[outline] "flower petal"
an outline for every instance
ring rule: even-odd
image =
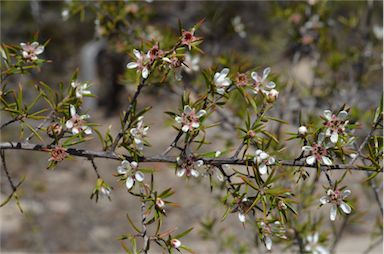
[[[331,206],[330,215],[330,219],[331,221],[335,221],[337,213],[337,206],[336,204],[332,204]]]
[[[138,63],[134,62],[129,62],[131,63],[128,63],[126,67],[129,69],[133,69],[138,67]]]
[[[322,196],[320,199],[320,203],[324,205],[325,204],[329,202],[330,201],[328,196]]]
[[[342,193],[342,199],[346,198],[347,197],[351,194],[351,191],[347,189],[348,190],[344,190]]]
[[[196,115],[198,118],[199,118],[205,115],[206,113],[206,111],[204,110],[199,110]]]
[[[67,120],[66,123],[66,127],[69,129],[73,128],[73,122],[71,120]]]
[[[145,79],[147,79],[149,74],[149,72],[148,68],[145,67],[142,71],[142,77]]]
[[[267,166],[263,163],[259,165],[259,172],[261,175],[267,173]]]
[[[338,117],[340,120],[344,120],[348,117],[348,113],[345,111],[340,111],[338,115]]]
[[[324,110],[323,114],[324,116],[327,120],[331,120],[332,118],[332,112],[329,110]]]
[[[330,158],[325,156],[322,156],[322,160],[324,164],[329,166],[332,165],[332,162]]]
[[[338,139],[338,134],[335,130],[335,132],[333,132],[330,138],[331,142],[333,143],[337,143]]]
[[[188,132],[189,130],[189,126],[188,125],[184,125],[182,128],[183,133],[184,132]]]
[[[135,174],[135,178],[138,182],[142,182],[144,179],[144,175],[141,171],[137,171]]]
[[[314,164],[316,160],[315,156],[308,156],[306,159],[306,163],[309,165],[313,165]]]
[[[347,203],[343,202],[341,202],[340,207],[345,214],[350,214],[351,212],[351,208]]]
[[[70,105],[70,113],[72,117],[76,115],[76,109],[74,105]]]
[[[272,68],[268,67],[264,69],[263,74],[262,80],[264,81],[268,76],[271,70],[271,69]]]
[[[195,177],[198,177],[200,175],[199,171],[192,169],[191,171],[191,175]]]
[[[246,218],[244,214],[242,213],[238,213],[238,218],[240,221],[240,222],[244,223],[246,220]]]
[[[177,168],[176,174],[178,177],[182,177],[185,173],[186,172],[185,168],[179,168],[178,170]]]
[[[134,184],[134,179],[132,177],[128,177],[126,180],[126,186],[128,190],[132,188]]]
[[[272,246],[272,240],[269,236],[265,236],[265,244],[267,249],[270,250],[271,250]]]

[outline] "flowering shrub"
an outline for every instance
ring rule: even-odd
[[[132,39],[132,45],[124,45],[122,50],[130,59],[126,66],[127,82],[135,83],[135,92],[130,99],[128,107],[122,112],[119,131],[113,134],[110,128],[103,132],[86,112],[84,98],[92,96],[90,83],[78,81],[76,72],[69,82],[62,83],[57,89],[38,81],[33,87],[36,96],[32,103],[25,99],[25,89],[23,84],[16,88],[7,82],[7,78],[25,75],[49,62],[44,59],[44,49],[49,46],[35,41],[18,45],[2,45],[2,88],[1,92],[2,130],[12,126],[20,125],[20,139],[1,140],[0,146],[3,168],[12,190],[2,206],[14,199],[19,204],[21,181],[17,185],[9,175],[9,170],[6,164],[6,150],[18,150],[39,151],[49,153],[47,169],[53,169],[61,162],[71,157],[83,157],[90,161],[97,178],[95,186],[91,193],[91,199],[112,198],[114,190],[112,184],[105,181],[98,170],[96,159],[115,160],[120,162],[113,172],[117,182],[121,182],[129,195],[140,200],[141,220],[135,221],[127,214],[131,230],[119,237],[123,247],[128,253],[147,252],[151,249],[171,253],[175,250],[193,252],[192,248],[186,246],[183,239],[193,229],[163,229],[164,222],[167,218],[169,206],[174,206],[173,189],[157,190],[154,181],[158,173],[153,169],[142,166],[150,162],[169,164],[173,166],[175,175],[198,183],[209,182],[212,192],[217,190],[219,203],[225,210],[222,220],[234,214],[238,223],[235,227],[242,227],[257,236],[256,244],[270,251],[278,245],[298,253],[328,253],[333,251],[344,228],[333,224],[336,238],[328,237],[328,230],[320,226],[327,218],[333,223],[340,219],[347,224],[347,219],[359,213],[358,203],[351,193],[352,186],[345,179],[354,172],[361,171],[365,173],[374,194],[378,197],[378,190],[373,184],[376,176],[381,175],[383,154],[382,137],[376,130],[382,128],[383,113],[382,101],[372,115],[366,136],[362,138],[356,135],[357,121],[351,105],[340,105],[339,109],[327,110],[313,118],[300,115],[298,123],[288,123],[280,117],[272,116],[273,109],[287,94],[286,84],[279,79],[279,73],[270,67],[264,68],[261,75],[258,66],[248,66],[244,70],[229,62],[213,62],[209,67],[198,64],[205,56],[200,48],[204,40],[199,28],[204,25],[202,20],[190,29],[180,28],[169,41],[150,38],[143,45]],[[137,104],[144,90],[152,88],[159,84],[160,89],[167,87],[181,99],[177,108],[167,112],[174,130],[172,142],[156,155],[148,155],[149,135],[155,129],[150,123],[161,119],[148,119],[145,115],[151,109]],[[323,25],[319,16],[313,15],[299,28],[300,44],[313,46]],[[212,132],[220,133],[229,126],[232,132],[227,145],[218,151]],[[110,40],[119,40],[109,29],[113,30],[100,10],[97,25],[101,35],[110,35]],[[232,22],[235,30],[241,38],[248,37],[240,17],[235,17]],[[271,127],[284,124],[295,130],[282,136]],[[99,149],[87,148],[90,140],[98,137],[100,144]],[[127,5],[126,11],[135,15],[140,11],[132,5]],[[213,227],[213,223],[203,223],[203,230],[209,232]],[[291,17],[292,23],[301,24],[301,17]],[[323,189],[325,196],[319,197],[315,188]],[[74,13],[79,7],[87,9],[80,4],[72,6]],[[31,133],[25,139],[23,135],[25,128]],[[327,182],[321,187],[320,177],[324,177]],[[381,209],[381,199],[377,197],[376,201]],[[335,171],[342,171],[341,175],[331,173]],[[70,8],[63,13],[68,17]],[[182,87],[183,82],[193,84]],[[312,207],[320,208],[313,213]],[[327,208],[330,204],[330,216]],[[286,140],[293,141],[287,145]]]

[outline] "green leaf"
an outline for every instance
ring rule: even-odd
[[[173,237],[173,238],[180,239],[189,233],[193,230],[193,227],[190,228],[179,234]]]

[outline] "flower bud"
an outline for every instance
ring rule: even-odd
[[[300,136],[305,136],[307,134],[308,130],[306,126],[301,126],[298,128],[298,132]]]
[[[177,239],[172,239],[170,242],[172,247],[175,248],[179,248],[181,246],[181,242]]]
[[[49,137],[54,138],[60,136],[62,134],[62,130],[63,130],[61,125],[58,123],[53,123],[47,127],[47,133]]]
[[[160,198],[156,198],[156,206],[161,209],[165,207],[165,202]]]
[[[266,95],[266,100],[268,103],[272,103],[276,101],[277,98],[279,93],[276,89],[273,89],[269,91]]]

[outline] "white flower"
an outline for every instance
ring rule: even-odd
[[[313,143],[312,146],[305,146],[301,149],[305,152],[309,152],[310,154],[306,159],[306,163],[309,165],[313,165],[317,161],[321,163],[321,162],[328,166],[332,165],[332,161],[328,156],[328,151],[327,149],[322,143],[324,139],[324,135],[323,134],[319,134],[317,143]]]
[[[70,111],[71,117],[70,119],[66,121],[66,127],[72,131],[73,135],[79,134],[79,133],[83,132],[86,134],[92,134],[92,130],[89,126],[85,125],[85,121],[83,120],[90,118],[90,116],[88,115],[83,115],[79,116],[76,112],[76,108],[72,105],[70,105]]]
[[[326,128],[326,137],[330,137],[330,139],[332,143],[337,143],[339,135],[343,135],[345,132],[345,127],[348,123],[349,122],[345,119],[348,117],[348,113],[345,111],[340,111],[337,116],[334,114],[329,110],[325,110],[324,113],[324,119],[325,117],[326,121],[324,124]]]
[[[300,126],[298,129],[298,131],[299,135],[304,136],[307,134],[308,130],[306,126]]]
[[[132,188],[136,181],[141,183],[144,179],[144,174],[140,171],[138,169],[138,163],[135,161],[130,162],[126,160],[121,161],[121,165],[117,167],[117,171],[119,175],[122,175],[126,177],[126,183],[125,183],[128,190]]]
[[[270,156],[270,155],[263,151],[259,149],[255,152],[254,162],[258,165],[258,169],[260,174],[264,174],[267,173],[268,167],[269,166],[275,164],[275,158]]]
[[[175,117],[175,121],[180,124],[181,124],[182,128],[182,131],[185,132],[191,131],[195,128],[199,128],[200,127],[200,123],[199,118],[200,118],[206,114],[206,110],[201,110],[196,113],[194,108],[192,108],[188,105],[184,105],[184,110],[181,116],[177,116]]]
[[[318,244],[319,239],[319,235],[317,232],[312,235],[307,236],[306,239],[305,251],[314,254],[329,254],[329,251],[322,246]]]
[[[199,70],[199,63],[200,59],[199,56],[192,56],[191,54],[187,53],[185,56],[182,67],[184,71],[190,74]]]
[[[350,195],[352,191],[348,190],[343,190],[345,191],[341,192],[338,190],[334,190],[330,189],[327,191],[327,195],[320,198],[320,203],[323,205],[329,203],[331,204],[330,216],[330,220],[333,221],[336,219],[337,212],[337,208],[340,207],[342,211],[346,214],[350,214],[351,212],[351,208],[348,204],[344,202],[344,199]]]
[[[197,168],[201,167],[204,165],[204,161],[202,160],[194,160],[193,158],[189,158],[182,160],[178,157],[177,160],[178,167],[177,165],[176,175],[179,177],[186,175],[187,177],[192,176],[197,178],[200,174]]]
[[[255,81],[253,85],[253,89],[255,94],[257,94],[261,91],[265,93],[266,93],[270,90],[274,89],[276,86],[276,84],[274,82],[266,80],[271,70],[271,69],[272,68],[268,67],[263,70],[263,75],[261,76],[259,76],[257,72],[252,72],[251,75],[252,79]],[[278,93],[276,90],[270,95],[277,97]]]
[[[84,94],[85,95],[90,95],[91,93],[92,92],[88,90],[89,88],[89,84],[87,83],[81,83],[77,81],[73,81],[72,83],[71,81],[71,86],[75,89],[76,97],[78,98],[82,98]]]
[[[145,127],[143,123],[143,116],[141,116],[138,118],[138,122],[136,128],[132,128],[130,131],[130,133],[134,139],[134,141],[136,145],[139,150],[143,150],[144,145],[143,142],[144,138],[148,135],[147,134],[149,127]]]
[[[242,198],[244,199],[239,200],[236,207],[234,211],[238,211],[238,218],[241,223],[245,223],[246,219],[246,215],[245,213],[248,209],[249,207],[248,202],[249,204],[247,197]]]
[[[247,35],[245,31],[245,27],[241,20],[241,17],[239,16],[235,16],[232,20],[232,24],[235,31],[241,38],[245,38],[246,36]]]
[[[34,61],[38,59],[37,55],[41,54],[44,50],[44,46],[39,44],[38,42],[34,42],[32,43],[20,43],[20,45],[22,49],[22,54],[25,59],[28,60]]]
[[[111,189],[104,186],[103,185],[100,189],[100,192],[103,197],[110,197],[111,191]]]
[[[229,74],[229,70],[228,68],[224,68],[219,74],[219,72],[215,73],[214,78],[214,84],[216,87],[216,92],[220,94],[224,94],[225,91],[228,86],[230,86],[231,82],[231,80],[226,76]]]
[[[276,221],[272,223],[267,223],[261,222],[259,223],[263,237],[264,242],[267,249],[267,250],[271,250],[272,248],[272,236],[274,235],[280,238],[285,239],[286,239],[285,233],[285,229],[282,224],[278,221]]]
[[[183,61],[177,57],[176,53],[174,52],[171,57],[172,58],[164,57],[162,59],[163,61],[169,64],[169,67],[172,71],[173,70],[175,78],[177,81],[181,81],[183,77],[182,76],[182,68],[184,67],[183,65]]]
[[[150,59],[148,54],[144,54],[139,51],[136,49],[134,49],[133,52],[137,60],[136,62],[131,62],[127,64],[127,68],[130,69],[138,68],[137,69],[140,73],[141,71],[142,77],[144,79],[148,78],[149,73],[148,64]]]
[[[175,248],[179,248],[181,246],[181,242],[177,239],[171,239],[171,241],[170,242],[172,247]]]

